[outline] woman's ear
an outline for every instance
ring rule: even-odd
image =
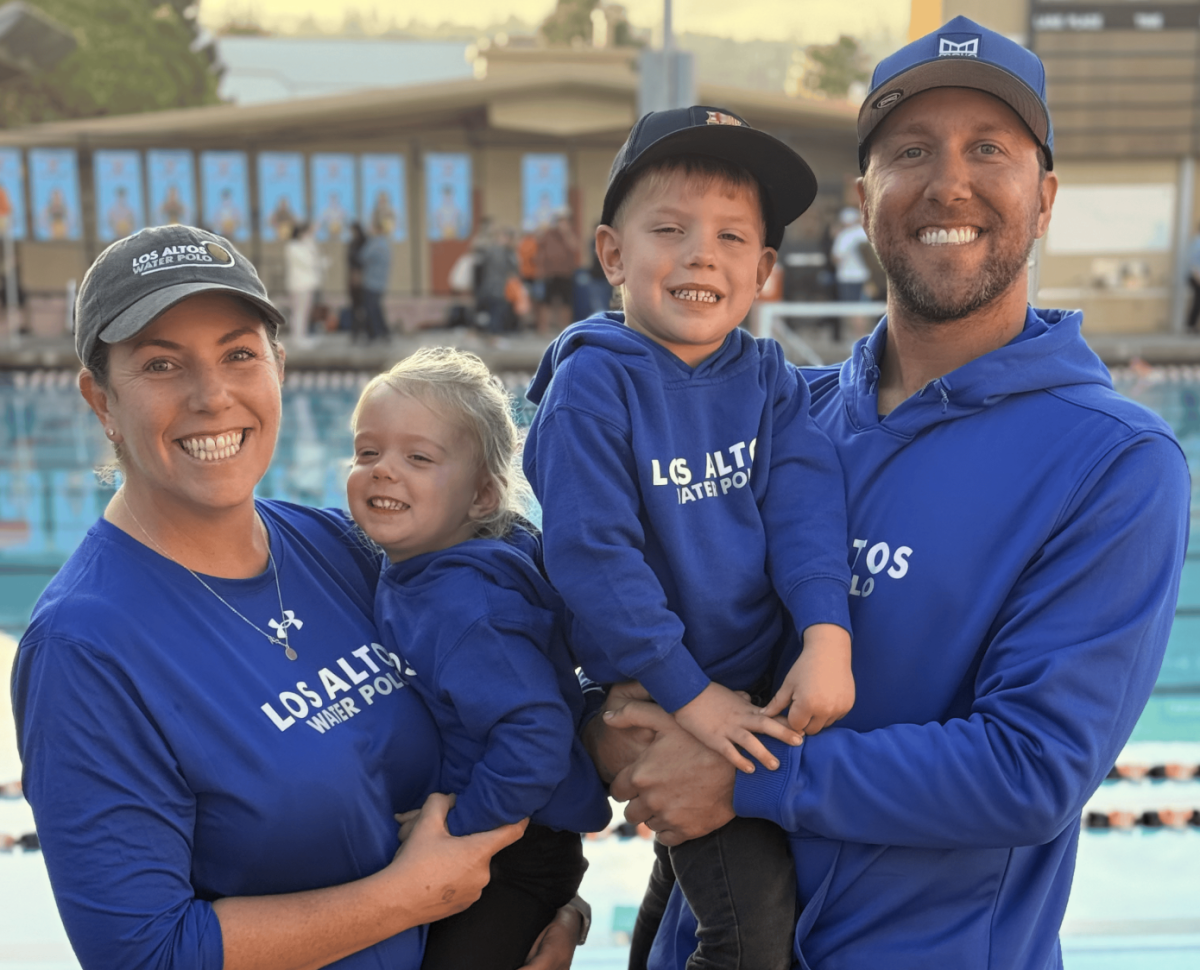
[[[107,437],[111,440],[117,433],[114,425],[110,407],[111,399],[115,397],[109,390],[105,390],[96,380],[92,372],[86,367],[80,370],[77,381],[80,393],[106,430]]]

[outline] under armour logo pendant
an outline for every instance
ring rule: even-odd
[[[271,619],[268,624],[277,634],[281,638],[277,642],[284,646],[286,659],[294,662],[298,657],[297,653],[290,645],[287,632],[289,628],[302,629],[303,621],[295,617],[294,610],[283,610],[283,623]]]

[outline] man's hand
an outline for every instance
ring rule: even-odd
[[[651,702],[650,706],[659,711],[661,719],[655,721],[653,726],[616,729],[601,714],[594,717],[583,729],[581,738],[604,784],[609,786],[617,774],[636,760],[654,739],[658,729],[674,724],[671,716],[652,704],[649,693],[638,682],[631,681],[616,684],[609,690],[602,713],[619,711],[631,701]]]
[[[743,772],[753,773],[755,766],[738,748],[742,748],[769,769],[774,770],[779,766],[778,760],[762,743],[755,734],[767,734],[793,746],[800,744],[804,738],[750,702],[746,697],[714,682],[709,684],[698,696],[675,712],[676,721],[691,734]]]
[[[631,701],[620,709],[602,714],[606,729],[619,733],[634,729],[654,732],[654,739],[633,763],[619,772],[611,785],[612,797],[629,803],[625,811],[626,820],[634,824],[646,823],[665,845],[676,845],[714,831],[733,818],[733,793],[736,771],[724,757],[715,753],[677,724],[674,718],[653,703]]]
[[[855,687],[851,666],[851,646],[848,632],[835,624],[813,624],[804,631],[803,650],[787,674],[778,692],[763,710],[763,714],[772,717],[788,709],[787,721],[792,728],[807,735],[815,734],[847,714],[855,702]]]
[[[555,916],[538,937],[528,955],[523,970],[569,970],[580,936],[582,925],[582,917],[579,911],[572,906],[568,905],[559,909]]]

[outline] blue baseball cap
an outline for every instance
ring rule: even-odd
[[[1009,39],[961,15],[931,33],[908,44],[879,63],[872,77],[871,89],[859,113],[857,124],[860,171],[866,171],[868,141],[873,131],[900,103],[925,90],[942,87],[960,87],[980,90],[1002,100],[1025,122],[1043,154],[1047,170],[1053,168],[1053,130],[1046,101],[1045,68],[1037,55]]]
[[[601,223],[610,226],[621,201],[633,183],[637,173],[654,161],[681,155],[702,155],[722,159],[743,168],[755,177],[761,187],[766,224],[765,245],[776,250],[781,244],[785,227],[807,210],[817,194],[817,182],[812,170],[799,154],[777,138],[751,127],[744,119],[727,109],[701,105],[649,112],[637,122],[613,162],[603,205]]]

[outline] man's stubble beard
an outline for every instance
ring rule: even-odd
[[[928,323],[944,323],[962,319],[987,306],[1009,290],[1027,264],[1036,238],[1039,209],[1035,204],[1031,209],[1024,237],[994,253],[980,268],[970,280],[955,280],[959,285],[952,288],[944,286],[941,278],[928,279],[922,276],[899,245],[891,245],[895,237],[880,237],[874,213],[869,213],[869,238],[887,278],[888,292],[906,312],[916,319]],[[868,210],[873,207],[868,199]]]

